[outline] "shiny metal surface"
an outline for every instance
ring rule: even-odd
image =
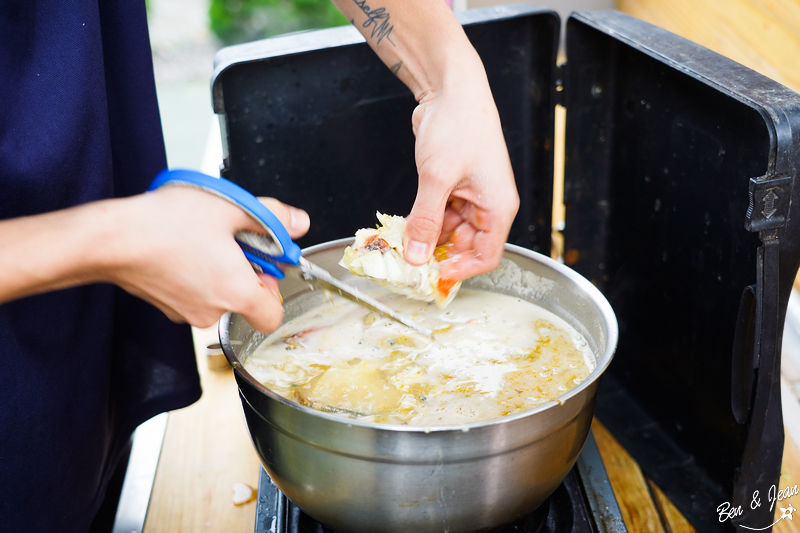
[[[263,464],[275,484],[306,513],[339,532],[431,532],[484,531],[513,521],[539,506],[564,478],[584,445],[589,430],[598,379],[613,357],[618,335],[616,320],[608,302],[589,282],[561,264],[523,248],[507,245],[505,271],[527,273],[498,283],[491,275],[468,281],[464,286],[492,287],[501,292],[535,297],[535,302],[562,317],[579,330],[598,355],[598,366],[584,382],[552,402],[500,419],[455,426],[419,427],[369,423],[344,419],[287,401],[254,380],[240,364],[263,338],[238,315],[226,315],[220,323],[220,342],[235,372],[251,437]],[[280,284],[288,319],[322,303],[321,294],[311,292],[302,279],[289,277]],[[312,247],[303,255],[333,272],[350,238]],[[344,272],[341,277],[351,283],[360,283],[354,276]]]
[[[302,272],[305,280],[320,288],[334,292],[351,301],[368,309],[384,315],[429,338],[433,338],[432,332],[416,325],[399,313],[351,285],[343,282],[333,276],[329,271],[318,266],[301,257],[298,265]]]
[[[138,426],[134,433],[131,451],[111,533],[138,533],[143,531],[144,525],[165,433],[169,413],[161,413]]]

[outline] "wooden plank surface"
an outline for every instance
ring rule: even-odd
[[[195,345],[198,352],[198,364],[204,391],[201,399],[193,405],[169,414],[165,437],[144,529],[145,533],[242,532],[252,533],[255,523],[255,501],[239,506],[233,504],[233,485],[239,481],[257,489],[260,462],[249,437],[232,370],[210,371],[206,365],[204,347],[217,341],[216,327],[205,330],[195,330]]]
[[[635,461],[596,418],[593,423],[592,430],[600,452],[625,523],[630,532],[639,532],[666,533],[665,529],[657,507],[652,498],[646,478]]]
[[[640,467],[599,421],[595,419],[592,430],[627,528],[631,532],[641,531],[675,533],[693,533],[695,530],[658,487],[644,475]],[[800,510],[800,496],[792,491],[800,482],[800,452],[797,446],[787,434],[785,444],[782,470],[778,489],[788,496],[784,500],[775,503],[775,524],[773,528],[774,533],[800,533],[800,513],[790,518],[780,519],[784,509],[790,505]],[[714,509],[709,509],[710,514],[716,514]],[[747,517],[745,508],[743,516]],[[765,496],[762,501],[768,502]]]
[[[782,491],[796,487],[800,482],[800,451],[795,443],[787,433],[784,446],[783,462],[779,487]],[[773,531],[776,533],[800,533],[800,514],[796,514],[790,519],[785,519],[781,520],[774,526]],[[779,519],[782,513],[780,507],[786,507],[790,504],[795,508],[800,509],[800,496],[790,496],[776,505],[775,520]]]
[[[648,486],[661,518],[667,531],[673,533],[693,533],[695,530],[655,483],[648,478]]]
[[[791,0],[617,0],[617,9],[680,35],[732,59],[796,91],[800,91],[800,71],[797,67],[797,59],[800,55],[800,1]]]

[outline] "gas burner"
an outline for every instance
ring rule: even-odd
[[[545,503],[524,517],[511,524],[497,529],[494,533],[594,533],[602,531],[608,533],[621,533],[627,531],[594,440],[590,433],[580,457],[567,476]],[[258,492],[255,533],[337,533],[307,515],[281,492],[274,484],[265,470],[261,467]]]

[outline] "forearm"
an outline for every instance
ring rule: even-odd
[[[368,43],[382,60],[412,91],[417,101],[423,102],[430,96],[459,83],[461,77],[478,75],[485,79],[481,62],[453,14],[443,0],[333,0],[339,9],[365,37]]]
[[[158,307],[172,320],[185,321],[199,327],[210,327],[226,311],[241,313],[257,330],[270,331],[281,325],[282,311],[276,279],[255,273],[233,238],[238,230],[263,231],[262,227],[241,208],[217,196],[191,187],[164,187],[155,192],[117,199],[99,201],[51,213],[0,221],[0,303],[42,292],[96,282],[113,283]],[[286,227],[291,238],[298,238],[307,231],[309,222],[307,213],[266,197],[263,202]]]
[[[113,242],[113,229],[119,216],[117,209],[123,200],[109,200],[44,214],[0,221],[0,303],[32,294],[94,282],[102,281],[112,258]]]
[[[404,239],[404,257],[412,264],[423,264],[428,260],[437,244],[448,244],[448,261],[443,263],[442,275],[454,279],[462,279],[494,269],[501,260],[504,245],[519,204],[519,200],[499,117],[482,62],[444,0],[333,0],[384,62],[412,91],[419,104],[411,116],[419,184],[416,200],[408,216]]]

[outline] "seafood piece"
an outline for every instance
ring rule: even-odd
[[[381,225],[376,228],[361,229],[356,232],[355,241],[352,246],[346,248],[342,259],[339,264],[356,275],[366,277],[391,291],[411,298],[429,302],[433,301],[441,308],[445,307],[455,296],[461,284],[460,281],[442,278],[440,274],[440,261],[446,259],[446,248],[438,247],[428,263],[421,265],[411,265],[403,257],[403,237],[407,221],[402,217],[376,213]]]

